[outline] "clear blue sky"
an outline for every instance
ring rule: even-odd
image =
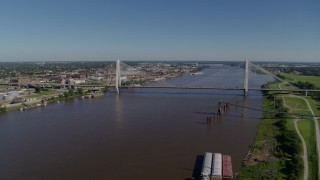
[[[31,61],[114,60],[118,59],[129,60],[242,60],[246,57],[253,60],[280,61],[320,61],[320,0],[314,0],[178,0],[86,0],[0,0],[0,61]]]

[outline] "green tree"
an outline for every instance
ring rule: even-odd
[[[1,104],[0,108],[0,112],[5,112],[6,110],[6,106],[2,106]]]
[[[74,91],[70,89],[69,91],[68,89],[68,94],[69,96],[73,96],[74,95]]]
[[[69,97],[69,93],[68,92],[64,92],[63,95],[65,98]]]
[[[82,88],[78,88],[77,91],[78,94],[81,95],[83,94],[83,89]]]
[[[37,86],[35,88],[35,92],[38,93],[42,92],[41,91],[41,88]]]

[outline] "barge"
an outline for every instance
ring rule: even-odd
[[[217,153],[205,152],[200,177],[203,180],[231,180],[234,178],[232,168],[232,163],[231,156],[229,155],[222,155],[221,153]]]

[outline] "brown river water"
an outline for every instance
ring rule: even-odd
[[[0,179],[24,179],[28,180],[57,179],[85,179],[101,180],[108,179],[112,180],[123,179],[193,179],[198,173],[201,156],[205,152],[218,152],[231,155],[232,159],[234,172],[238,171],[241,163],[254,139],[261,116],[261,112],[230,106],[227,112],[220,118],[212,121],[210,125],[206,123],[206,116],[212,116],[217,111],[218,101],[226,101],[241,104],[259,109],[262,105],[262,95],[259,91],[243,98],[241,91],[193,90],[163,89],[129,89],[122,91],[120,95],[110,92],[99,98],[93,99],[83,99],[77,98],[64,102],[50,104],[46,107],[31,109],[23,112],[17,111],[0,114]]]

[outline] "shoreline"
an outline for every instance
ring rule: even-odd
[[[106,91],[104,93],[93,95],[94,94],[89,94],[83,93],[85,94],[79,94],[71,96],[66,97],[60,94],[56,94],[52,96],[45,98],[39,100],[35,100],[35,101],[30,103],[28,102],[19,103],[13,104],[9,104],[9,108],[7,105],[3,105],[0,107],[5,109],[5,110],[1,112],[0,113],[0,114],[3,113],[18,110],[22,111],[26,111],[26,110],[40,107],[44,107],[48,105],[46,104],[59,103],[65,100],[80,97],[80,98],[83,96],[90,95],[90,99],[91,97],[92,99],[97,97],[104,96]],[[53,98],[55,99],[52,99]],[[27,107],[28,106],[30,107]]]

